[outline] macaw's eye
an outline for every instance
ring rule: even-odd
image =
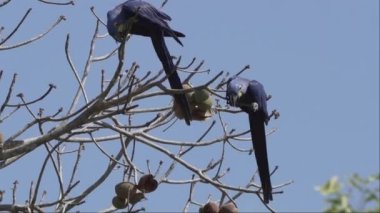
[[[242,88],[242,85],[238,85],[239,90],[243,89]]]

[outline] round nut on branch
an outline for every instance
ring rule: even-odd
[[[182,119],[184,118],[184,114],[182,110],[183,110],[180,105],[176,100],[177,99],[174,99],[173,108],[174,113],[175,115],[178,119]],[[186,83],[185,83],[183,85],[182,83],[183,89],[189,89],[193,87],[190,84]],[[190,92],[185,94],[188,100],[189,101],[190,101],[191,97],[193,93],[194,92]],[[191,105],[189,102],[189,104],[191,109]]]
[[[219,205],[216,203],[211,201],[209,202],[200,208],[199,211],[201,213],[218,213],[219,211]]]
[[[192,120],[203,121],[210,117],[212,117],[212,111],[213,99],[211,93],[206,89],[196,89],[196,90],[185,94],[189,102],[189,104],[192,116]],[[174,100],[173,109],[175,116],[179,119],[183,119],[183,113],[179,103],[178,104],[175,98]],[[192,84],[185,83],[184,85],[183,83],[183,88],[186,89],[192,88]]]
[[[123,209],[127,207],[128,206],[128,202],[127,199],[124,199],[117,196],[114,196],[112,200],[112,203],[115,208],[119,209]]]
[[[196,102],[202,102],[208,99],[210,95],[207,89],[196,89],[194,94],[193,97]]]
[[[158,186],[158,184],[157,180],[155,180],[153,175],[152,174],[148,174],[141,177],[137,186],[137,188],[143,192],[144,193],[148,193],[152,192],[156,190]]]
[[[210,109],[210,111],[203,111],[198,109],[194,109],[192,112],[192,116],[193,120],[202,121],[203,121],[211,117],[212,117],[212,113]]]
[[[203,110],[207,110],[211,108],[212,104],[212,102],[211,95],[207,89],[198,89],[196,90],[195,90],[193,95],[192,96],[192,101],[198,105],[198,107],[202,109]]]
[[[133,204],[135,204],[139,202],[143,199],[145,198],[144,193],[138,189],[136,185],[132,183],[128,182],[120,182],[122,183],[118,183],[115,187],[115,191],[117,196],[118,197],[122,200],[125,200],[128,206],[128,203]]]
[[[129,203],[133,205],[139,202],[145,198],[145,196],[143,192],[136,188],[135,188],[131,194],[128,201],[129,201]]]
[[[134,204],[138,203],[140,201],[145,198],[144,193],[137,188],[136,185],[133,184],[129,182],[121,182],[115,186],[115,191],[118,198],[119,196],[119,198],[127,201],[127,203]]]
[[[128,199],[128,198],[132,192],[135,187],[135,185],[129,182],[121,182],[115,186],[115,192],[118,197],[124,199]]]
[[[213,100],[210,93],[207,89],[196,89],[191,97],[190,102],[190,103],[192,110],[193,121],[194,120],[203,121],[212,116],[212,110]]]
[[[228,202],[230,203],[227,203],[221,206],[219,212],[220,213],[238,213],[238,209],[232,202]]]

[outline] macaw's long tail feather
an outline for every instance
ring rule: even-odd
[[[253,145],[259,173],[261,183],[263,192],[263,198],[265,203],[269,203],[270,200],[273,200],[272,195],[272,187],[270,177],[268,158],[267,154],[266,141],[265,129],[264,122],[265,120],[263,114],[257,112],[251,113],[253,112],[249,113],[249,118],[251,134]]]
[[[186,36],[182,33],[178,31],[172,30],[172,31],[176,37],[184,37]],[[164,32],[164,36],[167,37],[173,37],[173,34],[172,33]]]
[[[168,28],[165,30],[163,34],[165,35],[163,36],[170,37],[174,38],[176,42],[180,44],[182,47],[183,45],[181,41],[180,41],[178,37],[184,37],[186,36],[182,33],[177,31],[175,31],[169,28],[169,25]]]
[[[169,52],[167,48],[164,40],[163,33],[161,32],[151,36],[152,42],[155,50],[162,64],[168,78],[170,85],[172,89],[183,89],[181,80],[180,79],[172,60]],[[185,94],[175,94],[174,97],[178,103],[180,103],[184,116],[187,125],[190,125],[191,115],[191,113],[189,103]]]

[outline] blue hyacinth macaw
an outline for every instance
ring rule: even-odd
[[[228,80],[226,93],[227,103],[232,106],[239,107],[248,114],[251,134],[253,146],[257,163],[263,194],[263,199],[266,204],[272,199],[272,187],[270,177],[269,167],[266,144],[265,126],[269,120],[267,109],[267,97],[262,84],[257,81],[238,77],[233,77]]]
[[[125,40],[127,32],[127,24],[132,23],[129,33],[144,36],[150,37],[157,55],[162,64],[169,81],[169,83],[172,89],[183,89],[181,81],[172,60],[169,52],[165,43],[164,37],[172,37],[182,46],[183,46],[179,38],[186,36],[182,33],[174,30],[170,28],[167,22],[171,20],[169,16],[148,3],[140,0],[129,0],[117,6],[107,13],[107,28],[109,33],[116,41],[121,42]],[[178,103],[180,103],[187,125],[190,125],[191,113],[187,97],[183,94],[175,94],[174,97]]]

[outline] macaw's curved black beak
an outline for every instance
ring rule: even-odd
[[[238,95],[231,95],[227,96],[227,103],[232,106],[237,106],[237,104],[239,97]]]
[[[231,105],[232,106],[237,107],[238,105],[239,100],[243,95],[244,94],[240,91],[235,94],[236,93],[234,93],[227,95],[227,104]]]

